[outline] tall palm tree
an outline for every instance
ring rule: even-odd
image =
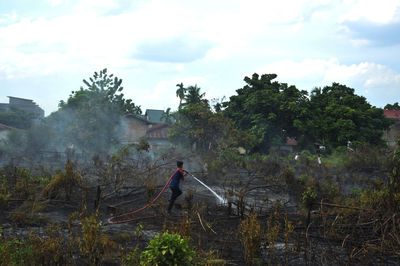
[[[185,94],[187,90],[188,89],[184,88],[182,81],[181,83],[176,85],[179,88],[176,91],[176,96],[180,98],[179,109],[181,106],[182,102],[183,98],[184,100]]]
[[[163,114],[161,118],[163,120],[167,123],[170,124],[173,122],[174,116],[170,111],[171,111],[171,108],[167,108],[165,112]]]
[[[194,104],[199,103],[206,103],[209,102],[205,99],[202,98],[205,96],[205,93],[200,94],[200,87],[196,87],[198,86],[196,85],[192,86],[189,86],[187,89],[187,94],[186,94],[184,99],[185,101],[184,105]]]

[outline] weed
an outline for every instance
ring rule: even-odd
[[[18,194],[20,198],[24,199],[28,199],[34,192],[35,191],[31,189],[31,185],[27,178],[22,178],[18,180],[15,186],[15,190]]]
[[[294,173],[294,169],[292,168],[285,168],[282,173],[281,175],[282,179],[286,181],[287,186],[292,186],[297,184]]]
[[[73,259],[66,251],[70,248],[67,243],[65,243],[64,237],[62,234],[62,230],[60,226],[52,224],[45,230],[46,235],[45,239],[36,235],[29,235],[29,240],[33,248],[33,259],[36,265],[74,265]]]
[[[146,191],[147,201],[150,202],[154,199],[155,189],[155,183],[153,179],[148,179],[146,183]]]
[[[270,254],[273,254],[273,249],[278,238],[279,233],[281,225],[279,221],[279,213],[277,209],[276,209],[272,215],[271,214],[267,220],[267,231],[266,233],[268,246]]]
[[[253,214],[242,221],[239,226],[240,239],[244,248],[245,256],[245,261],[249,264],[253,264],[256,257],[260,256],[260,249],[262,237],[261,232],[261,225],[258,219],[257,214]]]
[[[284,230],[283,235],[284,233],[285,248],[288,249],[288,247],[289,239],[294,230],[294,226],[292,222],[288,220],[287,214],[285,214],[284,219]]]
[[[135,229],[134,236],[135,236],[137,240],[142,239],[143,235],[143,231],[144,227],[141,223],[138,223]]]
[[[17,265],[31,265],[33,249],[29,242],[16,239],[11,239],[13,240],[5,241],[5,240],[0,242],[0,266]]]
[[[74,171],[74,166],[72,162],[68,160],[65,166],[65,173],[59,172],[44,189],[42,195],[46,198],[54,199],[55,198],[59,198],[61,193],[64,192],[64,196],[65,200],[69,201],[73,193],[74,189],[80,186],[82,180],[80,175]]]
[[[122,265],[125,266],[136,266],[140,265],[140,251],[138,246],[136,246],[135,249],[124,256],[122,258]]]
[[[208,252],[200,250],[198,250],[196,255],[197,255],[195,259],[195,265],[215,266],[223,266],[227,264],[227,261],[223,259],[218,258],[218,254],[216,254],[217,252],[213,250],[208,251]]]
[[[190,237],[192,234],[192,216],[188,214],[187,214],[185,215],[184,215],[176,227],[174,231],[185,237]]]
[[[241,187],[235,194],[236,198],[236,202],[238,215],[240,215],[240,217],[243,217],[246,209],[246,203],[247,205],[246,199],[248,192],[246,188],[245,187]]]
[[[0,187],[0,210],[4,210],[8,208],[8,203],[11,196],[11,193],[8,192],[5,187]]]
[[[82,237],[77,237],[78,245],[81,253],[84,257],[88,258],[90,265],[96,265],[101,264],[105,256],[110,253],[110,250],[116,246],[115,242],[111,241],[102,231],[102,223],[97,221],[97,217],[95,215],[91,215],[91,216],[83,218],[80,222],[81,225]]]
[[[24,203],[12,214],[10,218],[13,223],[14,224],[18,226],[35,225],[39,225],[43,224],[46,220],[45,218],[40,212],[46,208],[47,202],[42,202],[36,199],[35,199],[31,201],[24,201]]]
[[[312,205],[316,202],[317,198],[317,194],[314,189],[313,187],[307,187],[306,191],[303,192],[301,199],[303,203],[307,209],[311,209]]]
[[[195,190],[191,189],[190,189],[186,191],[184,199],[184,208],[189,211],[192,211],[193,207],[193,201]]]

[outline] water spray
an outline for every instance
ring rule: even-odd
[[[188,172],[186,172],[202,185],[213,193],[218,199],[220,204],[226,204],[227,200],[219,195],[213,190],[208,186],[201,181],[192,174]]]
[[[163,188],[160,192],[151,202],[147,204],[143,207],[139,209],[126,213],[117,216],[113,216],[108,219],[108,224],[118,224],[130,222],[135,221],[140,219],[155,218],[156,216],[139,217],[135,218],[127,218],[122,220],[116,221],[114,220],[116,219],[124,217],[138,213],[151,206],[163,193],[167,187],[178,170],[176,170],[171,176]],[[197,178],[192,174],[186,171],[186,172],[202,185],[213,193],[218,199],[220,204],[226,204],[227,200],[219,195],[213,190]]]

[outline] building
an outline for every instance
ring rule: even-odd
[[[280,145],[273,145],[271,148],[271,150],[278,151],[286,152],[287,153],[291,153],[296,151],[297,147],[297,141],[295,138],[287,137],[286,138],[286,142]]]
[[[172,145],[168,140],[168,132],[170,128],[169,124],[161,122],[161,118],[164,113],[164,110],[146,110],[145,115],[129,114],[125,116],[122,121],[122,129],[123,135],[120,143],[126,144],[131,143],[138,143],[140,139],[146,138],[149,143],[151,150],[156,151],[163,147],[171,147]]]
[[[384,113],[385,117],[390,118],[395,120],[395,124],[391,125],[390,129],[384,132],[383,137],[383,138],[387,143],[389,147],[396,147],[398,139],[399,141],[400,139],[400,110],[384,110]]]
[[[13,107],[26,112],[29,113],[34,113],[38,119],[45,117],[44,116],[44,110],[37,105],[33,100],[21,98],[16,97],[8,96],[9,100],[9,103],[0,103],[0,112],[7,112],[11,111]]]
[[[145,138],[147,139],[151,149],[155,151],[157,151],[163,148],[164,147],[171,147],[172,145],[168,140],[168,133],[171,126],[169,124],[165,123],[158,123],[156,124],[150,125],[144,137]]]

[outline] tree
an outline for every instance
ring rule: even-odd
[[[124,93],[116,94],[123,90],[122,83],[122,79],[119,79],[116,77],[113,78],[113,74],[108,76],[106,67],[98,73],[96,71],[93,76],[89,78],[90,82],[84,79],[83,82],[87,87],[87,89],[83,89],[82,86],[79,91],[73,91],[69,98],[67,103],[61,101],[59,105],[60,108],[67,107],[77,107],[82,104],[86,103],[90,101],[92,97],[94,97],[103,102],[107,102],[112,103],[114,108],[119,108],[121,113],[125,114],[129,113],[138,114],[142,113],[140,106],[136,106],[131,99],[124,99]]]
[[[216,113],[212,112],[207,99],[204,99],[205,93],[200,93],[200,88],[196,86],[189,86],[187,92],[185,95],[185,103],[182,103],[182,107],[174,115],[176,121],[170,131],[169,136],[171,141],[177,144],[189,147],[193,147],[195,145],[197,150],[203,152],[213,151],[217,147],[223,146],[234,147],[242,146],[248,149],[254,142],[251,135],[236,129],[231,119],[227,117],[223,116],[221,112]]]
[[[385,118],[383,114],[383,110],[372,106],[367,102],[365,97],[356,95],[353,89],[338,83],[334,83],[330,86],[322,88],[315,88],[311,93],[308,108],[308,113],[306,119],[298,123],[298,125],[303,133],[308,138],[324,145],[334,147],[346,145],[347,141],[365,142],[371,144],[378,144],[382,142],[381,137],[383,130],[388,129],[391,123],[389,119]]]
[[[166,110],[161,117],[161,120],[165,121],[165,123],[172,124],[173,120],[174,120],[174,116],[171,112],[171,108],[167,108]]]
[[[31,127],[33,120],[38,116],[33,113],[26,112],[11,105],[10,110],[11,111],[5,112],[0,112],[0,123],[13,127],[20,129],[27,129]]]
[[[180,100],[179,105],[179,109],[181,106],[183,98],[184,100],[185,94],[187,89],[185,87],[184,89],[183,83],[181,83],[176,85],[178,88],[176,92],[176,96],[179,97]]]
[[[398,102],[397,102],[393,104],[389,104],[385,105],[384,110],[400,110],[400,106]]]
[[[223,106],[227,108],[223,112],[225,116],[231,118],[237,127],[255,136],[257,143],[255,147],[255,151],[268,152],[269,147],[273,144],[285,143],[286,136],[295,137],[299,135],[298,121],[301,121],[306,113],[307,101],[307,92],[298,90],[295,86],[289,86],[285,83],[280,83],[273,80],[278,76],[275,74],[265,74],[260,77],[256,72],[251,78],[245,76],[244,80],[247,84],[242,88],[237,90],[237,95],[231,96],[229,101],[224,102]]]
[[[120,126],[121,117],[127,113],[141,113],[140,106],[136,106],[132,101],[124,99],[122,92],[122,80],[107,74],[107,69],[102,70],[94,73],[93,77],[83,81],[86,88],[81,87],[78,91],[73,91],[66,102],[60,101],[58,110],[44,119],[37,125],[25,133],[27,146],[25,151],[32,151],[37,152],[38,150],[49,149],[63,152],[69,147],[74,147],[74,150],[87,154],[102,153],[108,153],[113,146],[119,143],[121,131]]]
[[[200,93],[200,87],[196,87],[198,86],[196,85],[192,86],[189,86],[186,90],[186,92],[184,98],[185,102],[181,105],[184,106],[184,107],[193,104],[202,104],[206,106],[208,106],[208,100],[206,99],[204,99],[205,93]]]
[[[99,73],[95,72],[93,76],[89,78],[90,82],[83,80],[87,88],[85,89],[81,87],[79,91],[73,91],[66,103],[61,102],[57,120],[68,120],[72,121],[65,126],[65,138],[70,144],[74,144],[77,147],[86,152],[103,153],[109,151],[110,147],[119,142],[119,125],[121,116],[128,113],[140,114],[142,110],[131,101],[124,99],[123,89],[122,85],[122,80],[107,74],[107,69],[103,69]]]

